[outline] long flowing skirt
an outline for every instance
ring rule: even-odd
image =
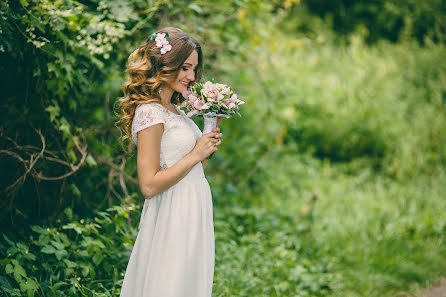
[[[212,197],[210,188],[206,178],[187,175],[178,183],[150,199],[145,200],[141,216],[137,237],[126,269],[120,297],[212,297],[215,249],[213,220]]]

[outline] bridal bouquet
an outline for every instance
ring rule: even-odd
[[[228,118],[235,114],[241,116],[238,110],[239,106],[245,103],[244,101],[238,99],[237,96],[230,87],[224,84],[208,82],[203,83],[198,83],[181,94],[187,99],[179,106],[185,108],[188,117],[195,115],[199,115],[203,116],[205,121],[204,124],[203,134],[210,132],[214,128],[216,127],[217,117],[223,117]]]

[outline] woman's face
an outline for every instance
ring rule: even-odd
[[[194,50],[186,60],[180,69],[176,79],[174,83],[170,85],[173,89],[178,92],[181,93],[187,90],[189,83],[195,80],[195,68],[197,67],[198,63],[198,54],[196,50]]]

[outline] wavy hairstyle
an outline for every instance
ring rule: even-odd
[[[161,54],[160,48],[157,48],[155,40],[150,40],[151,35],[149,35],[145,43],[133,52],[128,59],[128,66],[127,71],[129,75],[129,79],[123,84],[122,88],[124,96],[118,99],[118,106],[121,114],[115,126],[119,128],[121,132],[121,145],[129,141],[128,147],[130,152],[134,147],[131,134],[131,127],[136,108],[139,104],[152,103],[156,102],[165,106],[161,101],[159,90],[165,85],[174,83],[184,62],[195,49],[198,54],[198,64],[196,68],[195,80],[192,84],[199,81],[201,77],[202,67],[202,52],[200,44],[193,38],[178,28],[170,27],[165,27],[155,32],[162,33],[167,32],[172,49],[165,54]],[[171,100],[172,103],[179,104],[185,100],[180,93],[174,91]]]

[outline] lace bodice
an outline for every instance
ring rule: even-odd
[[[180,160],[194,148],[197,139],[202,136],[202,132],[194,122],[187,117],[185,113],[177,108],[180,114],[174,113],[158,103],[149,103],[145,104],[141,104],[136,107],[135,113],[132,124],[132,137],[133,141],[137,146],[138,137],[137,132],[161,122],[164,126],[164,130],[161,141],[160,160],[160,170],[166,169],[170,167]],[[191,171],[202,175],[203,169],[200,161]]]

